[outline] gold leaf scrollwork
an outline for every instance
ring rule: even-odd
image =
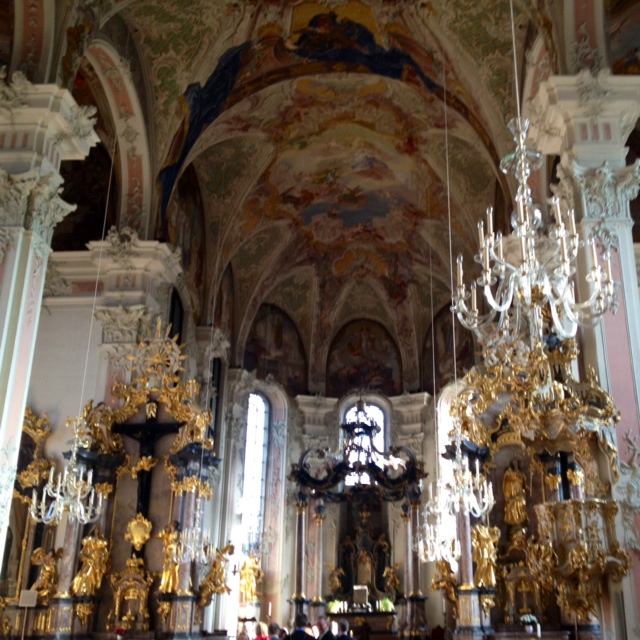
[[[137,551],[140,551],[144,545],[149,540],[152,529],[152,523],[148,520],[140,513],[138,513],[135,518],[128,523],[124,539],[132,544]]]
[[[95,490],[99,493],[105,498],[106,498],[112,493],[114,488],[112,484],[108,482],[100,483],[95,485]]]
[[[584,473],[579,469],[568,469],[567,472],[567,477],[569,481],[572,486],[581,487],[584,485],[585,477]]]
[[[148,402],[146,405],[146,415],[147,419],[155,418],[157,414],[157,404],[154,402]]]
[[[79,602],[74,605],[75,616],[76,615],[83,626],[87,625],[89,619],[93,613],[94,608],[95,604],[90,602],[84,603]]]
[[[556,491],[559,489],[561,482],[561,476],[556,474],[546,474],[544,478],[544,482],[549,489]]]
[[[167,619],[170,612],[171,607],[171,603],[167,601],[159,602],[157,611],[161,617],[163,624],[166,624]]]
[[[133,479],[137,479],[138,472],[143,471],[150,471],[157,464],[157,460],[151,456],[144,456],[139,459],[137,463],[131,470],[131,475]]]
[[[493,607],[494,608],[496,604],[495,595],[491,594],[480,594],[480,604],[483,611],[487,616],[489,612]]]

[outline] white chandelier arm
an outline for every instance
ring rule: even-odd
[[[508,310],[511,306],[515,288],[515,279],[511,277],[508,281],[508,286],[505,300],[504,298],[502,303],[498,303],[495,298],[489,284],[485,284],[483,289],[485,297],[491,308],[498,313],[502,313]]]

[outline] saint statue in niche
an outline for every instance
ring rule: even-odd
[[[357,557],[357,583],[360,585],[371,585],[373,579],[372,560],[370,554],[363,550],[360,550]]]

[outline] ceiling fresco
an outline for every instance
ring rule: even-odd
[[[162,37],[162,24],[176,12],[162,3],[126,9],[133,22],[148,21],[142,46],[148,48],[152,62],[179,57],[187,76],[195,78],[174,99],[173,119],[161,103],[162,116],[175,125],[158,174],[161,223],[174,193],[176,181],[188,165],[197,168],[205,204],[210,263],[208,271],[217,280],[228,263],[234,272],[234,298],[238,321],[235,357],[240,362],[258,310],[267,300],[293,320],[310,359],[310,387],[323,384],[328,347],[342,327],[362,317],[381,323],[397,343],[406,388],[420,388],[420,349],[430,318],[450,300],[450,256],[462,251],[469,260],[477,219],[496,196],[496,180],[504,192],[509,189],[496,170],[499,152],[489,132],[492,125],[478,99],[490,92],[499,103],[510,89],[509,66],[491,63],[483,92],[464,81],[469,69],[458,70],[433,34],[447,24],[448,12],[433,6],[421,16],[409,2],[402,11],[384,11],[381,3],[349,2],[323,4],[302,2],[262,23],[257,8],[250,36],[242,40],[240,28],[219,48],[225,20],[243,21],[247,16],[228,7],[225,14],[216,13],[217,43],[205,44],[207,36],[198,27],[187,44],[179,36],[194,16],[181,15],[173,37]],[[465,58],[489,48],[497,61],[510,41],[500,37],[508,20],[503,5],[497,13],[476,12],[457,24],[455,41],[466,49]],[[172,82],[161,94],[174,93],[178,75],[157,69],[163,83]],[[201,48],[218,47],[215,64],[206,69]]]
[[[515,113],[515,84],[509,0],[115,0],[104,3],[99,35],[124,57],[122,67],[129,67],[148,126],[148,158],[153,186],[148,236],[184,246],[182,254],[194,316],[202,326],[214,320],[230,335],[232,367],[266,358],[264,372],[289,371],[281,383],[292,392],[327,393],[354,379],[393,393],[436,387],[447,379],[452,361],[447,342],[453,259],[460,252],[471,265],[477,241],[477,223],[488,206],[496,207],[496,226],[506,232],[515,188],[499,170],[499,160],[514,148],[506,123]],[[582,27],[567,23],[566,2],[514,0],[514,31],[521,93],[530,72],[534,89],[551,73],[573,73],[568,34]],[[608,1],[609,59],[614,73],[639,73],[638,2]],[[296,338],[286,365],[278,369],[273,344],[262,344],[270,334]],[[363,343],[384,345],[377,360],[357,352]],[[82,45],[69,42],[64,56],[66,73]],[[85,61],[78,79],[101,78]],[[426,345],[442,361],[426,376],[430,359]],[[103,123],[109,106],[103,98],[98,105]],[[434,340],[428,339],[435,318],[439,318]],[[100,98],[99,86],[88,87]]]

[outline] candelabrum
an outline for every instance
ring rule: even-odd
[[[211,542],[211,537],[208,529],[203,529],[201,521],[203,504],[201,496],[198,496],[195,511],[195,520],[192,526],[186,527],[178,532],[176,550],[177,561],[181,563],[188,563],[195,562],[201,564],[210,564],[215,558],[216,554],[216,550],[214,546]]]
[[[74,431],[71,458],[61,474],[55,475],[54,467],[51,467],[48,481],[44,486],[39,499],[37,489],[33,489],[32,498],[29,511],[33,520],[47,524],[58,523],[66,512],[70,521],[84,524],[96,522],[102,512],[103,504],[103,494],[95,491],[92,483],[93,475],[92,469],[87,472],[85,465],[77,461],[77,456],[79,445],[79,433],[87,428],[82,418],[77,420],[68,421],[67,425],[72,424]]]
[[[476,458],[475,473],[470,472],[468,457],[462,453],[462,433],[456,421],[455,438],[455,455],[452,481],[446,482],[440,479],[435,486],[432,482],[428,487],[428,498],[423,513],[423,526],[417,542],[417,549],[422,561],[457,561],[460,556],[460,544],[458,539],[446,534],[447,530],[455,530],[455,523],[448,523],[444,521],[461,512],[479,518],[488,513],[495,504],[492,485],[481,473],[479,462]]]
[[[451,482],[446,485],[446,507],[449,513],[459,513],[470,514],[476,518],[480,518],[489,512],[495,504],[492,485],[480,471],[480,464],[478,459],[475,460],[475,473],[470,470],[468,456],[462,453],[462,433],[458,418],[454,418],[455,430],[454,442],[455,448],[455,458],[453,462],[453,477]],[[443,500],[439,494],[433,501]],[[442,493],[439,486],[437,493]],[[431,501],[431,487],[430,489],[430,503]]]
[[[518,118],[508,123],[516,143],[516,150],[502,159],[501,165],[502,172],[513,174],[517,181],[516,208],[511,217],[512,233],[508,241],[518,245],[519,259],[512,263],[505,256],[501,231],[494,232],[492,208],[488,209],[486,234],[483,221],[478,222],[479,251],[474,260],[482,265],[481,276],[474,281],[468,291],[463,281],[463,260],[460,254],[457,260],[457,285],[453,298],[453,307],[461,323],[476,334],[487,355],[500,357],[501,350],[515,348],[523,338],[535,342],[542,341],[544,328],[563,339],[575,336],[578,325],[592,324],[608,310],[615,308],[617,295],[612,276],[610,254],[605,254],[605,271],[599,264],[595,240],[580,241],[573,211],[563,212],[558,198],[551,199],[555,221],[546,237],[539,233],[542,217],[541,209],[533,203],[528,181],[531,172],[540,168],[543,156],[526,148],[525,143],[529,122]],[[575,262],[580,247],[588,249],[591,256],[591,267],[585,278],[590,292],[586,300],[577,303],[574,290]],[[486,315],[480,315],[477,300],[477,287],[482,289],[488,308]]]
[[[426,509],[425,509],[422,529],[418,537],[417,546],[417,551],[422,562],[430,562],[445,561],[451,564],[458,561],[461,554],[460,541],[454,536],[446,534],[447,530],[451,530],[455,531],[455,528],[447,527],[444,521],[444,515],[441,511],[434,515],[428,514]],[[429,522],[430,517],[436,521],[432,523]]]
[[[201,564],[210,564],[214,559],[217,552],[213,544],[212,546],[210,535],[208,530],[203,530],[198,526],[186,528],[179,532],[178,536],[176,554],[180,563],[186,563],[195,562]]]

